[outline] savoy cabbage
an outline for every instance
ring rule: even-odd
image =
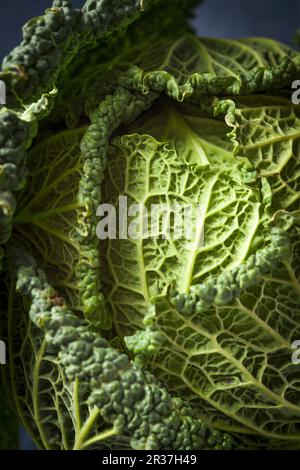
[[[282,44],[266,38],[226,40],[195,37],[185,21],[196,1],[122,0],[88,0],[80,11],[72,8],[70,0],[56,0],[46,14],[25,24],[23,42],[4,61],[1,76],[7,87],[7,105],[0,110],[0,235],[2,264],[1,335],[8,343],[9,365],[1,368],[1,391],[41,449],[191,449],[300,448],[300,369],[292,360],[294,342],[300,339],[300,107],[291,102],[290,83],[300,76],[300,53]],[[150,237],[99,239],[97,209],[101,203],[118,206],[121,195],[133,204],[199,205],[202,218],[192,218],[195,239]],[[9,414],[5,417],[14,426],[14,418]]]

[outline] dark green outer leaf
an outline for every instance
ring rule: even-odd
[[[81,10],[73,9],[69,0],[55,0],[52,7],[47,10],[44,16],[32,19],[23,28],[23,42],[7,56],[3,63],[3,72],[0,77],[7,85],[9,102],[12,106],[18,101],[25,103],[32,102],[39,98],[41,94],[52,89],[61,73],[66,69],[78,53],[100,44],[100,41],[109,40],[110,36],[122,35],[130,24],[152,9],[159,8],[160,0],[105,0],[88,0]],[[194,0],[185,0],[184,5],[188,6],[195,4]],[[172,7],[177,8],[181,2],[172,0]],[[155,15],[160,14],[159,10],[155,10]],[[169,0],[167,5],[171,5]]]

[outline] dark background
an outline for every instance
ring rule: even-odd
[[[293,46],[293,36],[296,30],[300,25],[300,0],[206,0],[198,7],[195,18],[192,22],[198,34],[204,36],[237,38],[245,36],[265,36],[279,40]],[[0,64],[5,55],[21,41],[21,29],[24,23],[31,18],[42,14],[45,9],[51,5],[51,0],[0,0]],[[29,449],[33,447],[26,433],[21,431],[21,444],[23,449]],[[84,4],[84,0],[73,0],[73,6],[80,7]]]

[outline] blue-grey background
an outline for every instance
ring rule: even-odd
[[[268,36],[293,46],[292,36],[300,24],[300,0],[206,0],[198,7],[193,24],[199,34],[204,36],[236,38],[246,36]],[[51,4],[51,0],[12,0],[6,1],[0,0],[0,63],[7,53],[20,42],[22,25],[33,16],[38,16]],[[30,449],[34,447],[25,432],[21,431],[21,444],[23,449]],[[80,7],[84,4],[84,0],[73,0],[73,6]]]
[[[300,0],[204,0],[202,5],[197,10],[197,17],[193,22],[199,34],[204,36],[227,37],[237,38],[244,36],[266,36],[274,38],[292,45],[292,37],[294,32],[300,25]],[[40,14],[51,4],[51,0],[0,0],[0,61],[20,41],[22,25],[31,18]],[[73,0],[73,6],[80,7],[84,4],[84,0]]]

